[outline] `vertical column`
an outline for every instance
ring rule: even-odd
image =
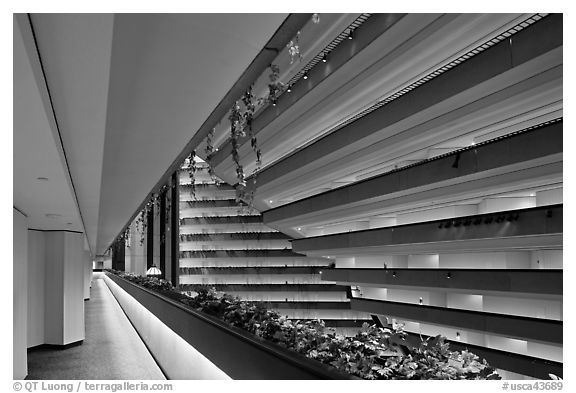
[[[83,240],[82,233],[55,231],[45,233],[45,247],[46,263],[45,286],[45,339],[47,344],[62,345],[62,346],[84,340],[84,286]]]
[[[26,216],[17,210],[13,208],[13,311],[13,379],[23,379],[28,375],[27,364],[27,341],[28,287],[28,267],[27,244],[28,240],[27,235],[27,220]]]
[[[121,271],[125,271],[125,240],[121,238],[113,243],[112,250],[112,269]]]
[[[159,250],[159,267],[162,273],[162,277],[164,280],[167,276],[166,275],[166,191],[163,191],[160,195],[160,201],[159,224],[160,245]]]
[[[131,230],[130,271],[131,272],[137,275],[145,275],[147,269],[146,267],[147,263],[146,258],[147,239],[146,233],[142,233],[143,230],[141,226],[137,230],[135,221],[131,225]]]
[[[154,265],[154,204],[152,204],[147,214],[146,221],[147,219],[146,248],[146,270]]]
[[[160,267],[160,258],[161,236],[160,232],[162,225],[161,216],[160,218],[161,212],[160,203],[161,195],[158,196],[158,201],[154,203],[153,238],[153,263],[156,267]]]
[[[45,232],[36,230],[28,230],[28,321],[27,344],[28,348],[40,345],[45,343],[45,291],[46,259]]]
[[[172,263],[171,265],[172,257],[172,210],[174,207],[172,197],[172,177],[169,182],[169,186],[165,193],[165,202],[166,206],[165,213],[165,222],[164,227],[165,231],[164,246],[164,266],[163,275],[166,280],[171,281],[172,273]]]
[[[132,260],[132,243],[134,242],[133,231],[133,223],[129,223],[131,224],[128,227],[128,235],[126,238],[125,245],[124,243],[125,251],[125,271],[127,272],[131,272],[133,271]]]
[[[178,171],[175,171],[172,176],[171,195],[171,215],[170,230],[171,234],[170,238],[171,242],[171,256],[170,267],[171,275],[170,280],[174,286],[179,286],[179,186]]]
[[[90,292],[92,276],[92,259],[89,251],[85,249],[83,253],[83,259],[82,259],[84,267],[84,300],[90,300]]]

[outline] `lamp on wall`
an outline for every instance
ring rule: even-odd
[[[161,270],[154,265],[148,269],[146,273],[147,276],[150,277],[160,278],[162,274]]]

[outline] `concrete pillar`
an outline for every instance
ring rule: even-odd
[[[84,316],[84,274],[85,264],[82,233],[58,231],[44,232],[45,240],[45,261],[46,265],[45,284],[45,340],[47,344],[60,345],[66,345],[84,340],[85,335]]]
[[[27,328],[28,286],[28,277],[27,234],[27,220],[26,216],[17,210],[13,208],[13,363],[13,379],[23,379],[28,375],[27,364]]]
[[[88,250],[84,250],[83,255],[83,260],[82,258],[84,269],[84,283],[83,287],[84,291],[84,300],[90,300],[90,292],[92,276],[92,259]]]
[[[45,260],[45,231],[28,230],[28,321],[27,344],[28,348],[40,345],[45,343],[45,284],[46,265]]]
[[[130,272],[131,272],[137,275],[145,275],[147,262],[146,257],[147,241],[145,234],[142,238],[142,229],[140,225],[140,231],[136,230],[136,226],[134,222],[131,225],[131,232],[130,267]]]
[[[165,250],[165,267],[164,276],[166,280],[170,281],[172,276],[172,266],[171,262],[172,258],[172,238],[173,234],[172,229],[172,209],[179,209],[179,205],[177,200],[175,206],[172,200],[172,193],[170,188],[166,194],[166,204],[167,212],[166,210],[165,233],[165,240],[164,244]]]
[[[112,260],[111,256],[103,255],[102,257],[101,255],[102,267],[104,269],[112,269]]]
[[[128,235],[127,237],[124,245],[125,249],[125,272],[132,272],[132,245],[134,241],[133,232],[133,225],[132,222],[128,228]]]
[[[161,220],[160,209],[160,205],[155,203],[154,208],[153,217],[154,215],[153,224],[153,263],[156,267],[160,268],[160,239],[161,241],[160,232]]]

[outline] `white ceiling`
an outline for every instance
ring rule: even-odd
[[[100,184],[104,143],[110,66],[110,61],[114,16],[109,14],[88,14],[71,16],[62,14],[36,14],[31,16],[47,79],[66,153],[91,249],[95,250],[100,196]]]
[[[76,230],[85,230],[93,255],[104,252],[143,200],[201,125],[284,20],[287,14],[37,14],[31,17],[45,73],[46,82],[41,72],[31,73],[30,68],[40,69],[32,36],[22,36],[15,26],[14,43],[14,205],[29,215],[30,226],[58,207]],[[58,149],[60,141],[50,108],[38,97],[47,82],[49,88],[72,180],[66,184],[67,167]],[[85,228],[80,219],[72,191],[73,182]],[[49,229],[66,229],[67,224],[59,222]],[[26,29],[27,16],[16,16]],[[51,180],[38,183],[37,176],[46,176]],[[48,184],[54,188],[53,194],[45,190]],[[28,54],[24,52],[23,45],[29,46]],[[44,219],[42,229],[48,229]]]
[[[31,47],[25,45],[30,43],[31,31],[25,29],[21,30],[21,25],[15,21],[14,25],[13,68],[14,131],[13,140],[13,205],[28,217],[28,228],[47,230],[61,229],[83,231],[80,218],[66,168],[53,118],[49,117],[50,105],[46,89],[38,85],[36,76],[41,72],[36,63],[30,61],[28,53],[34,54]],[[47,215],[56,214],[61,216],[47,217]]]

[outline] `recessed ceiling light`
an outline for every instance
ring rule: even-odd
[[[300,227],[298,227],[297,230],[300,231],[303,229]]]
[[[304,73],[303,78],[305,81],[306,79],[307,81],[308,77],[307,73]]]
[[[37,180],[46,181],[50,180],[46,177],[37,177]]]
[[[273,204],[273,200],[269,200],[270,205],[272,202]]]

